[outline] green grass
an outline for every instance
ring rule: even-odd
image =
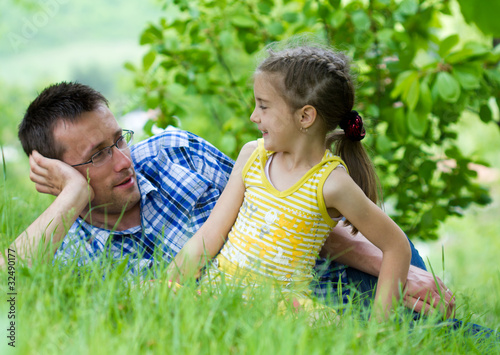
[[[472,208],[466,211],[464,218],[452,218],[440,228],[441,241],[428,243],[424,246],[429,252],[429,259],[437,275],[447,281],[459,300],[457,312],[460,318],[470,317],[474,322],[494,328],[500,328],[500,301],[498,297],[500,286],[500,266],[499,261],[500,244],[499,233],[500,221],[497,216],[500,206],[500,187],[497,182],[491,188],[493,203],[486,208]],[[441,249],[444,253],[444,266],[442,260]]]
[[[490,340],[481,340],[464,335],[463,329],[451,332],[444,327],[437,326],[435,321],[417,322],[411,330],[408,317],[403,314],[383,325],[367,322],[364,316],[366,312],[354,301],[341,308],[343,313],[338,324],[326,326],[310,326],[305,314],[296,315],[292,312],[281,314],[276,311],[277,303],[264,291],[246,304],[237,292],[222,289],[222,294],[215,296],[207,292],[198,297],[194,285],[188,285],[175,294],[163,284],[158,284],[146,293],[123,282],[123,274],[119,267],[111,268],[106,261],[102,267],[95,265],[83,270],[73,265],[55,265],[36,262],[30,269],[18,263],[16,267],[16,354],[110,354],[165,354],[322,354],[326,353],[365,354],[499,353],[500,345]],[[460,318],[497,328],[500,321],[500,310],[496,296],[500,293],[497,268],[480,263],[494,261],[494,250],[490,251],[492,259],[479,258],[471,251],[473,242],[470,238],[460,242],[458,248],[470,251],[462,254],[445,250],[445,278],[450,280],[450,286],[457,290]],[[38,195],[27,181],[7,179],[1,184],[1,243],[4,248],[52,199]],[[7,335],[9,303],[0,302],[0,353],[14,353],[8,345]],[[467,274],[462,278],[458,277],[464,270],[460,264],[471,265],[474,260],[474,276]],[[7,270],[0,283],[0,293],[7,298]],[[491,276],[495,281],[486,285]]]

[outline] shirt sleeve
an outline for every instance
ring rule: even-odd
[[[124,267],[126,271],[124,279],[125,282],[133,282],[150,278],[155,276],[156,267],[159,265],[159,259],[155,262],[150,255],[143,255],[144,252],[138,242],[126,234],[119,236],[117,240],[113,240],[113,238],[108,231],[91,226],[78,219],[71,228],[60,247],[55,254],[53,262],[61,265],[82,267],[87,266],[94,270],[94,272],[102,272],[102,277],[105,278],[107,268],[102,266],[104,261],[111,264],[111,270],[117,267]]]
[[[202,138],[192,133],[175,128],[170,127],[159,134],[137,144],[132,147],[132,157],[137,170],[141,171],[142,165],[151,160],[156,158],[160,151],[164,152],[172,162],[198,173],[210,181],[222,192],[228,180],[234,164],[233,160],[219,150],[214,146]]]

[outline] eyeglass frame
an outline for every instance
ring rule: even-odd
[[[115,143],[109,146],[103,148],[98,151],[92,155],[89,161],[80,164],[70,165],[73,167],[81,166],[89,164],[91,164],[95,167],[93,160],[95,156],[107,150],[112,153],[107,153],[111,159],[112,155],[113,157],[112,148],[115,147],[121,151],[125,150],[130,147],[130,145],[133,139],[134,131],[132,130],[128,130],[124,129],[122,130],[122,134],[115,142]],[[125,148],[121,149],[118,146],[118,142],[124,138],[126,134],[130,134],[131,135],[130,140]],[[98,167],[104,165],[105,163],[101,164],[103,165],[98,165]]]

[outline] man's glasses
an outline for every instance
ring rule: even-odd
[[[95,168],[103,165],[108,162],[111,158],[113,154],[113,147],[115,147],[121,151],[123,151],[129,148],[132,142],[134,132],[131,130],[123,130],[123,135],[119,137],[113,145],[104,148],[100,150],[91,156],[90,160],[81,164],[71,165],[73,167],[80,166],[88,164],[92,164]]]

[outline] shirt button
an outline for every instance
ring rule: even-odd
[[[144,229],[146,230],[144,230],[146,234],[152,234],[154,232],[153,229],[154,228],[148,227],[146,228]]]

